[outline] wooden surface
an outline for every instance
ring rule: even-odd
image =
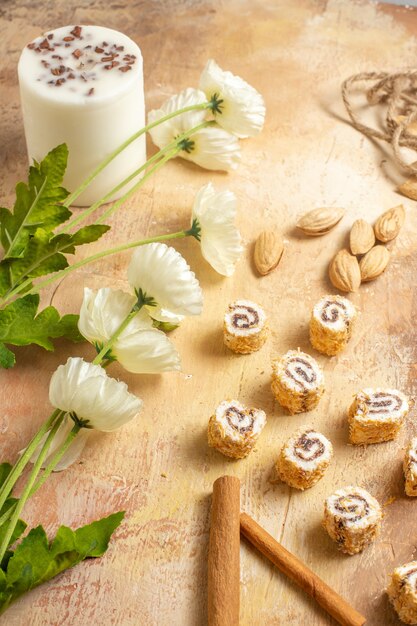
[[[348,446],[346,412],[353,394],[363,386],[390,385],[415,396],[417,354],[414,325],[417,313],[415,285],[417,220],[415,202],[405,200],[407,219],[386,274],[351,297],[363,313],[349,348],[338,358],[317,357],[325,371],[326,395],[312,414],[288,417],[274,401],[270,391],[270,359],[294,347],[311,351],[308,340],[309,310],[320,296],[332,291],[325,272],[330,258],[346,240],[348,227],[358,216],[372,220],[382,211],[401,202],[394,185],[402,178],[393,172],[386,146],[377,147],[346,124],[339,89],[341,81],[353,72],[415,65],[417,11],[345,0],[268,0],[119,1],[112,4],[103,0],[5,1],[0,5],[1,161],[0,196],[5,206],[12,204],[14,184],[25,176],[26,162],[15,66],[22,46],[41,31],[68,23],[95,23],[121,29],[138,42],[145,58],[147,108],[158,106],[166,96],[195,83],[208,57],[245,78],[265,95],[268,114],[264,134],[242,143],[243,163],[232,175],[209,173],[181,161],[170,164],[114,217],[112,232],[94,248],[180,228],[187,224],[194,195],[201,185],[211,180],[220,188],[231,188],[239,197],[239,224],[248,246],[233,278],[222,279],[201,259],[197,243],[188,239],[177,246],[195,270],[205,291],[204,315],[187,321],[172,336],[183,358],[183,373],[157,377],[128,375],[115,364],[109,372],[124,379],[146,403],[142,417],[115,434],[97,435],[84,452],[82,461],[63,474],[53,476],[25,510],[25,517],[32,525],[42,521],[50,533],[61,523],[75,526],[122,508],[128,513],[105,558],[83,564],[27,595],[0,619],[1,626],[171,625],[198,626],[206,623],[207,552],[212,481],[226,472],[242,479],[242,508],[368,617],[368,626],[399,625],[384,592],[391,569],[416,557],[415,521],[417,502],[404,496],[401,466],[404,445],[417,431],[413,409],[397,441],[365,448]],[[1,457],[12,461],[50,409],[47,392],[51,372],[70,355],[94,356],[91,348],[60,342],[54,355],[35,348],[19,349],[16,369],[1,373]],[[244,542],[241,548],[241,625],[330,625],[335,623]],[[395,498],[385,509],[383,532],[374,545],[355,557],[341,555],[320,526],[324,497],[348,483],[361,484],[383,503]],[[310,421],[334,443],[335,458],[323,480],[305,494],[271,482],[272,469],[283,441],[299,426]],[[265,410],[269,420],[256,449],[246,460],[233,462],[206,447],[206,423],[216,404],[228,396]],[[266,308],[271,320],[272,336],[264,348],[252,356],[235,356],[223,347],[221,329],[225,306],[236,297],[253,298]],[[100,262],[67,278],[45,297],[63,311],[77,311],[84,286],[124,286],[129,254]],[[253,236],[264,227],[281,228],[288,244],[278,270],[263,279],[256,276],[251,263]],[[294,233],[295,217],[308,209],[323,205],[344,206],[348,214],[336,230],[324,238],[307,240]]]

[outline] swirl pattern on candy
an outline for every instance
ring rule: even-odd
[[[318,303],[314,306],[310,322],[310,341],[313,347],[320,352],[330,356],[333,356],[344,350],[351,336],[355,321],[357,317],[357,312],[355,307],[348,299],[341,296],[327,295],[320,299]]]
[[[398,433],[409,409],[409,404],[405,395],[396,389],[374,388],[365,388],[357,394],[349,410],[349,438],[351,443],[359,445],[384,442],[394,439]]]
[[[392,573],[390,583],[387,589],[388,596],[400,619],[407,624],[417,624],[417,561],[413,561],[396,568]]]
[[[376,538],[380,531],[382,516],[381,508],[377,500],[364,489],[356,486],[349,486],[337,491],[326,499],[324,506],[324,516],[323,525],[331,538],[337,542],[339,549],[343,552],[351,555],[361,551]]]
[[[417,436],[410,441],[408,446],[404,457],[403,466],[405,478],[405,491],[408,496],[417,496]]]
[[[271,388],[278,402],[292,414],[299,413],[311,410],[316,407],[324,391],[324,379],[322,371],[314,358],[309,355],[298,350],[299,351],[289,351],[282,357],[274,361],[272,365],[273,368]]]
[[[224,344],[231,350],[237,353],[246,354],[259,350],[264,344],[268,335],[268,329],[266,321],[266,316],[262,308],[257,304],[249,300],[242,299],[230,304],[224,318]]]
[[[279,458],[276,465],[277,471],[282,481],[295,488],[303,490],[311,487],[321,479],[330,462],[333,455],[333,448],[331,442],[322,434],[308,426],[304,426],[295,432],[287,441],[282,448]]]
[[[259,436],[266,423],[266,416],[264,411],[253,408],[248,409],[242,404],[235,400],[225,400],[219,404],[214,414],[210,417],[208,428],[208,444],[226,456],[237,459],[246,457],[254,447]]]

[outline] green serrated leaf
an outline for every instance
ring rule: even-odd
[[[4,259],[0,264],[0,294],[5,295],[9,289],[14,287],[27,278],[33,278],[59,271],[66,268],[69,264],[64,254],[75,254],[75,247],[95,241],[111,228],[106,225],[92,225],[81,228],[73,234],[62,233],[55,236],[39,227],[29,239],[24,255],[20,258]]]
[[[71,216],[71,212],[61,204],[69,194],[61,185],[67,164],[68,150],[66,144],[61,144],[49,152],[40,164],[36,162],[29,169],[28,184],[21,182],[16,185],[16,200],[12,211],[5,208],[0,208],[0,240],[5,252],[5,258],[18,258],[22,256],[31,235],[40,227],[49,232],[58,225],[63,223]]]
[[[10,350],[2,343],[0,343],[0,367],[5,368],[3,369],[8,369],[14,366],[16,361],[14,353]]]
[[[97,521],[74,531],[64,526],[58,529],[55,539],[49,544],[44,530],[42,526],[32,529],[15,549],[8,559],[5,570],[0,570],[0,612],[4,612],[13,601],[27,591],[52,578],[64,570],[75,565],[86,558],[102,556],[106,550],[112,534],[121,522],[124,516],[124,512],[119,512]]]
[[[6,462],[0,464],[0,487],[2,486],[9,474],[12,468],[12,465]]]
[[[61,317],[57,310],[53,306],[49,306],[38,313],[39,299],[39,294],[29,294],[16,300],[0,311],[0,344],[8,344],[18,346],[36,344],[48,350],[53,350],[52,338],[64,337],[75,342],[84,340],[77,329],[78,316],[72,314]]]

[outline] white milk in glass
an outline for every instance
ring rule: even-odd
[[[143,79],[143,62],[140,49],[129,37],[117,31],[99,26],[67,26],[48,32],[29,43],[22,52],[19,62],[18,71],[25,132],[29,159],[39,161],[53,148],[61,143],[67,143],[69,150],[68,166],[63,185],[72,193],[104,158],[112,152],[123,142],[145,125],[145,113]],[[142,135],[113,160],[97,177],[74,203],[79,206],[88,206],[101,198],[146,161],[146,138]],[[129,189],[135,182],[131,182],[111,198],[116,199]]]

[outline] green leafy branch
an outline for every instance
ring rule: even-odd
[[[10,548],[6,553],[0,566],[0,613],[4,612],[14,601],[25,593],[54,577],[69,568],[88,558],[96,558],[101,556],[106,552],[111,536],[124,518],[124,512],[121,511],[82,527],[74,531],[64,525],[59,528],[53,540],[49,541],[42,525],[33,528],[14,548],[13,545],[25,532],[27,525],[23,520],[19,520],[9,543]],[[2,463],[0,467],[0,485],[4,483],[11,470],[11,466],[7,463]],[[1,517],[18,501],[10,496],[0,511]],[[2,540],[7,526],[3,523],[0,527],[0,541]]]

